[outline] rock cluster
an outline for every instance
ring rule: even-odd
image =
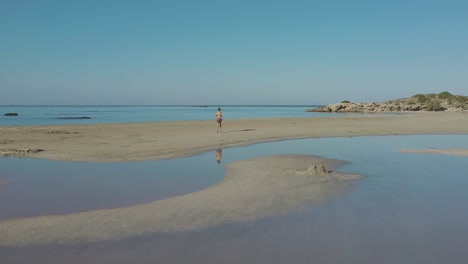
[[[65,119],[69,120],[82,119],[91,119],[91,117],[84,116],[80,117],[59,117],[54,119]]]
[[[419,104],[410,105],[400,104],[378,103],[337,103],[335,104],[330,104],[325,106],[312,109],[307,109],[306,112],[383,112],[406,111],[423,111],[427,109],[427,106]]]
[[[18,116],[18,113],[5,113],[4,116]]]
[[[404,112],[427,111],[468,111],[468,97],[460,95],[453,95],[448,92],[443,92],[438,94],[418,94],[408,98],[397,99],[379,103],[353,103],[346,100],[340,103],[331,104],[321,107],[305,110],[308,112]]]

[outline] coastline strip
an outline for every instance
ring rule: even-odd
[[[342,114],[342,116],[294,118],[242,119],[232,120],[226,119],[223,123],[223,133],[217,134],[215,121],[195,121],[173,122],[106,124],[72,125],[25,127],[0,127],[0,149],[10,150],[33,149],[44,150],[36,153],[26,153],[28,157],[70,161],[112,162],[167,159],[188,156],[215,149],[247,145],[257,143],[291,139],[330,137],[344,137],[396,135],[431,134],[468,134],[468,113],[462,112],[426,112],[422,113],[385,115]]]

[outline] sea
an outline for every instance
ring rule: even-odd
[[[155,106],[91,106],[89,105],[83,106],[7,106],[0,106],[0,126],[26,126],[49,125],[74,124],[115,123],[146,122],[179,121],[204,120],[214,120],[218,106],[223,110],[223,119],[262,118],[305,117],[327,115],[323,113],[311,113],[304,110],[318,107],[321,105],[235,105],[207,106],[171,105],[163,106],[159,105]],[[17,116],[4,116],[8,113],[17,113]]]
[[[119,240],[10,247],[0,245],[0,259],[2,264],[19,263],[200,263],[250,263],[381,264],[465,264],[468,259],[468,157],[432,154],[402,153],[400,149],[455,148],[468,148],[468,135],[393,135],[337,138],[322,138],[287,140],[214,150],[188,157],[166,160],[110,163],[74,162],[9,157],[0,159],[0,182],[8,183],[0,187],[0,227],[2,221],[13,221],[18,218],[76,213],[102,209],[130,206],[201,191],[224,180],[225,165],[236,161],[283,154],[315,155],[349,162],[335,170],[364,176],[351,187],[325,201],[308,205],[304,208],[273,216],[212,226],[205,229],[175,232],[150,233]],[[41,125],[77,123],[156,122],[165,121],[213,119],[217,106],[198,107],[186,106],[34,106],[10,108],[2,106],[3,112],[18,112],[17,125]],[[220,106],[227,118],[297,117],[321,114],[303,111],[314,106]],[[88,116],[92,119],[55,119],[63,116]],[[16,117],[2,117],[2,127]],[[0,236],[0,241],[9,238]],[[218,163],[220,151],[223,155]]]

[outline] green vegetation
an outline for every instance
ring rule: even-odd
[[[445,101],[449,103],[450,104],[454,103],[452,102],[463,103],[468,102],[468,97],[466,96],[458,95],[454,95],[449,92],[445,91],[438,94],[430,93],[432,94],[416,94],[410,98],[414,100],[418,103],[422,104],[429,103],[432,101]]]
[[[431,111],[442,111],[446,109],[442,105],[451,107],[460,108],[464,109],[466,103],[468,105],[468,97],[460,95],[454,95],[447,91],[445,91],[438,94],[430,93],[432,94],[417,94],[406,100],[406,104],[414,104],[418,103],[426,106],[426,110]]]
[[[445,109],[445,108],[441,106],[440,102],[434,101],[432,101],[427,104],[427,110],[430,111],[444,111]]]
[[[440,99],[450,99],[454,97],[455,96],[450,93],[446,91],[440,93],[436,96]]]
[[[452,100],[457,102],[460,103],[464,103],[468,102],[468,97],[459,95],[456,95]]]
[[[345,100],[340,103],[352,103],[350,101],[346,100]]]
[[[415,100],[419,103],[426,103],[427,99],[425,95],[423,94],[417,94],[411,97],[415,99],[417,99]]]

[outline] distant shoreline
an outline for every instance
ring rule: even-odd
[[[199,106],[208,107],[316,107],[325,106],[325,104],[303,104],[293,105],[285,104],[287,105],[279,104],[264,104],[266,105],[261,104],[233,105],[226,104],[214,105],[209,104],[207,105],[190,105],[192,104],[182,105],[177,104],[171,105],[126,105],[95,105],[23,105],[20,104],[16,105],[0,105],[0,107],[201,107]]]

